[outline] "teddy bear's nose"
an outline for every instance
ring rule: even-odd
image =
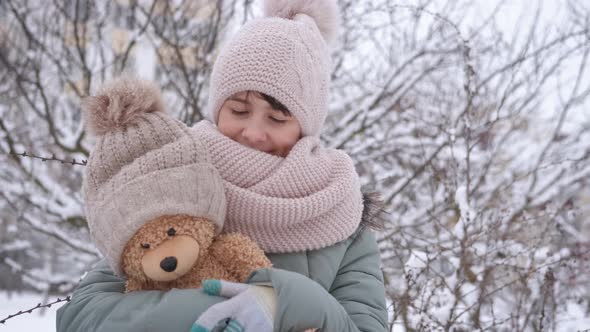
[[[170,256],[165,258],[160,262],[160,266],[163,270],[167,272],[171,272],[175,270],[177,266],[177,261],[176,257],[174,257]]]

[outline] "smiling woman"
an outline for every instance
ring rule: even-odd
[[[122,279],[99,268],[83,280],[73,296],[73,302],[59,312],[58,331],[116,330],[133,331],[158,330],[211,331],[220,325],[246,332],[303,331],[318,328],[323,331],[387,331],[387,315],[384,284],[376,238],[369,227],[381,224],[370,210],[372,205],[361,191],[361,183],[353,161],[345,151],[323,146],[320,136],[328,111],[331,70],[331,36],[340,26],[337,0],[266,0],[266,16],[249,21],[220,49],[211,73],[208,90],[207,118],[186,131],[195,147],[185,146],[170,149],[179,152],[194,152],[200,159],[192,159],[196,165],[210,163],[220,176],[227,203],[222,236],[243,234],[255,242],[272,263],[272,267],[251,269],[240,285],[224,276],[215,277],[198,291],[191,287],[163,292],[142,292],[113,294],[113,288],[97,290],[95,276]],[[173,178],[198,193],[208,177],[192,179],[182,174]],[[181,199],[186,196],[171,190],[152,201],[159,202],[175,194]],[[156,157],[174,165],[185,159],[182,155],[165,158]],[[199,204],[213,204],[216,200],[205,194],[199,196]],[[230,248],[223,248],[211,254],[227,257]],[[132,249],[145,251],[140,245],[150,241],[138,241]],[[248,250],[239,249],[237,257],[242,261]],[[154,264],[167,260],[168,254],[156,258]],[[180,237],[180,224],[174,226]],[[149,203],[136,209],[142,212]],[[85,317],[84,312],[92,312],[92,317]],[[165,261],[165,269],[173,263]],[[117,282],[107,282],[111,288]]]
[[[301,127],[297,119],[293,117],[285,106],[272,97],[262,93],[251,91],[244,91],[233,95],[224,102],[219,112],[218,127],[222,134],[241,144],[257,150],[285,158],[301,136]]]

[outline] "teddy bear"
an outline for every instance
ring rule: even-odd
[[[153,82],[129,78],[119,78],[103,86],[96,95],[84,98],[82,105],[86,129],[96,141],[88,160],[83,180],[83,192],[87,219],[92,240],[117,275],[127,278],[125,291],[150,290],[167,290],[173,288],[199,288],[203,279],[221,279],[243,283],[254,270],[271,266],[271,262],[253,240],[238,233],[222,234],[226,210],[226,201],[222,179],[211,163],[205,147],[186,125],[166,113],[159,88]]]
[[[170,215],[159,217],[142,226],[127,243],[122,255],[122,264],[123,270],[128,277],[126,284],[126,292],[149,289],[158,290],[167,290],[173,288],[197,288],[201,286],[201,281],[207,279],[220,279],[237,282],[245,282],[251,273],[258,268],[270,267],[271,263],[260,248],[247,236],[237,233],[214,235],[214,226],[207,218],[185,215]]]

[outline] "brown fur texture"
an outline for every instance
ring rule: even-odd
[[[271,267],[271,263],[258,246],[246,236],[238,234],[227,234],[214,237],[214,225],[207,219],[182,215],[171,215],[154,219],[138,230],[127,244],[122,255],[123,270],[128,278],[126,285],[126,292],[141,290],[168,290],[174,288],[199,288],[204,279],[220,279],[237,282],[243,282],[255,269]],[[174,228],[175,236],[186,235],[195,239],[200,247],[199,258],[190,271],[177,279],[167,282],[154,281],[148,278],[143,271],[141,262],[144,254],[149,250],[158,250],[158,246],[171,236],[168,232],[169,228]],[[142,247],[149,243],[150,249]]]
[[[149,81],[127,78],[119,78],[106,84],[98,91],[96,95],[87,97],[82,100],[82,108],[84,113],[85,127],[93,135],[100,136],[115,129],[130,125],[141,119],[141,115],[145,113],[158,112],[165,112],[159,88],[155,83]]]

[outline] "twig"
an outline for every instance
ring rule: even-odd
[[[42,161],[44,162],[49,161],[57,161],[61,163],[62,164],[66,164],[77,165],[86,166],[87,164],[87,160],[85,160],[77,161],[75,158],[70,161],[65,160],[57,158],[56,157],[53,153],[51,157],[43,157],[32,154],[28,154],[25,150],[24,152],[20,153],[11,152],[10,154],[22,157],[26,157],[43,160]]]
[[[65,299],[60,299],[59,297],[56,301],[43,305],[40,303],[37,304],[37,306],[27,310],[20,311],[14,314],[8,316],[2,320],[0,320],[0,324],[4,324],[7,320],[25,313],[32,313],[34,310],[45,307],[49,308],[54,304],[62,302],[68,302],[71,300],[71,296],[67,296]]]

